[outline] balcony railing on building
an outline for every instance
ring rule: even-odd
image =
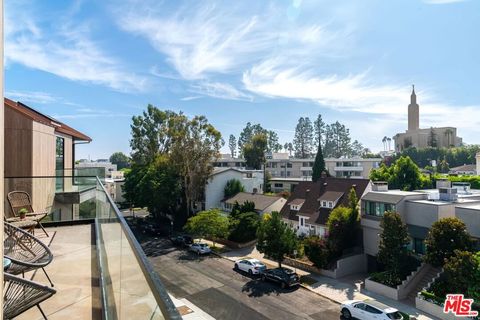
[[[42,222],[48,232],[49,226],[91,224],[94,231],[94,245],[95,251],[93,255],[98,272],[98,303],[101,307],[101,319],[181,319],[167,292],[134,236],[121,213],[105,190],[101,177],[88,175],[84,172],[74,171],[75,175],[68,176],[40,177],[5,177],[5,193],[4,200],[10,191],[24,191],[30,194],[34,210],[42,211],[46,209],[51,213]],[[5,209],[9,211],[9,206],[5,202]],[[72,286],[76,276],[72,274]],[[57,295],[63,294],[59,288]],[[7,218],[10,213],[6,212]]]

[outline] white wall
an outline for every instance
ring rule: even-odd
[[[470,234],[472,236],[478,238],[480,238],[480,209],[476,208],[467,208],[461,207],[463,208],[456,208],[456,212],[455,213],[456,217],[460,219],[466,224],[467,230]]]
[[[228,170],[214,175],[208,181],[205,190],[205,210],[208,210],[212,208],[222,208],[221,200],[224,199],[224,189],[227,182],[232,179],[238,179],[242,184],[244,186],[245,192],[252,193],[255,187],[258,193],[263,193],[263,172],[254,172],[251,178],[247,178],[243,176],[246,174],[235,170]]]

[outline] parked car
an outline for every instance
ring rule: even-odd
[[[189,250],[198,254],[207,254],[211,253],[211,249],[210,248],[207,244],[203,243],[194,243],[189,246]]]
[[[175,245],[183,247],[187,247],[193,244],[193,239],[191,236],[185,235],[179,235],[170,238],[171,242]]]
[[[244,259],[236,261],[234,266],[236,270],[240,270],[246,272],[247,272],[251,275],[255,274],[259,274],[263,273],[266,269],[266,267],[263,263],[256,259]]]
[[[344,319],[350,319],[354,318],[362,320],[368,320],[372,319],[379,320],[399,320],[403,319],[402,314],[396,309],[383,304],[377,301],[373,300],[367,300],[363,301],[357,300],[349,300],[342,303],[341,308],[341,313]]]
[[[298,275],[293,270],[286,268],[277,268],[273,269],[268,269],[262,273],[262,281],[272,281],[280,284],[282,288],[290,287],[294,286],[299,285],[299,281],[300,279]]]

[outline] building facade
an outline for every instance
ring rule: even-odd
[[[222,209],[227,212],[231,212],[235,204],[238,203],[240,206],[246,202],[250,202],[254,203],[255,207],[255,212],[262,216],[265,213],[270,213],[274,211],[280,212],[286,201],[283,197],[253,193],[241,192],[229,198],[222,201]]]
[[[262,170],[249,170],[226,167],[220,168],[216,167],[210,176],[205,187],[205,200],[204,209],[208,210],[212,208],[222,208],[222,200],[224,200],[224,190],[226,185],[229,180],[235,179],[239,180],[243,187],[245,192],[263,194],[264,175]]]
[[[281,211],[283,220],[300,235],[317,235],[322,237],[326,234],[328,218],[332,210],[340,206],[348,206],[348,196],[351,189],[354,188],[359,199],[366,193],[370,191],[371,187],[370,181],[365,179],[356,179],[358,180],[327,177],[322,177],[318,182],[300,182],[296,187],[284,206]]]
[[[405,149],[411,147],[419,148],[434,147],[443,147],[447,148],[452,147],[457,147],[462,145],[462,139],[457,136],[457,128],[453,127],[435,127],[423,129],[420,128],[419,107],[417,100],[416,94],[413,87],[411,97],[411,101],[408,107],[408,129],[406,132],[397,134],[393,137],[395,142],[395,151],[400,152]]]

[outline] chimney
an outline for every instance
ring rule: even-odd
[[[458,200],[458,196],[457,189],[453,188],[439,188],[439,199],[442,201],[451,202],[455,202]]]
[[[388,183],[383,181],[375,181],[377,182],[373,182],[372,191],[383,192],[387,192],[388,190]]]
[[[451,188],[451,184],[450,180],[449,180],[445,178],[441,178],[436,180],[436,187],[437,189],[444,188]]]

